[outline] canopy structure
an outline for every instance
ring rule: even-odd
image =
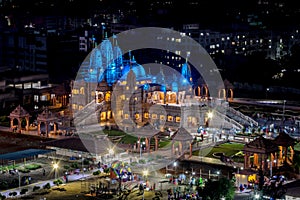
[[[2,165],[4,163],[8,163],[10,161],[14,161],[19,160],[32,158],[39,155],[46,154],[54,152],[54,150],[44,149],[26,149],[28,150],[24,150],[10,153],[2,154],[0,156],[0,160],[2,161]]]

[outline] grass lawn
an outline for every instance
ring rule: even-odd
[[[300,143],[297,143],[294,147],[295,152],[296,151],[300,151]]]
[[[207,156],[209,157],[213,157],[213,153],[222,152],[226,155],[224,156],[232,156],[239,152],[239,151],[243,150],[244,144],[238,143],[225,143],[214,147]]]
[[[226,143],[216,146],[215,145],[212,149],[210,148],[201,150],[199,153],[199,151],[193,152],[193,155],[204,156],[214,158],[213,155],[214,153],[218,153],[221,152],[225,154],[225,156],[232,156],[239,152],[243,150],[244,144],[238,143]]]
[[[134,144],[137,140],[138,138],[136,136],[125,133],[123,131],[117,130],[109,130],[106,129],[102,131],[109,136],[124,136],[120,141],[120,143],[127,144]],[[164,140],[159,142],[159,148],[161,148],[167,146],[172,141],[168,140]],[[141,138],[141,141],[144,141],[144,138]]]

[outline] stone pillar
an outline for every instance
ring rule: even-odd
[[[29,129],[29,117],[25,117],[26,121],[26,131],[30,130]]]
[[[171,155],[172,157],[175,153],[174,142],[172,141]]]
[[[38,122],[38,126],[37,129],[38,135],[41,135],[41,131],[40,128],[41,122]]]
[[[182,155],[182,142],[180,140],[179,145],[179,155]]]
[[[244,156],[244,169],[248,169],[248,166],[247,161],[249,156],[248,153],[245,153]]]
[[[138,151],[140,151],[141,145],[141,140],[140,139],[142,138],[138,137],[137,148]]]
[[[18,120],[18,131],[21,131],[21,122],[20,118],[16,119]]]
[[[190,147],[189,156],[190,158],[192,156],[193,148],[192,143],[190,143],[189,146]]]
[[[255,166],[258,166],[259,165],[258,160],[258,154],[255,153],[253,158],[253,162]]]
[[[56,133],[57,129],[57,125],[54,121],[53,125],[54,123],[54,133]]]
[[[13,129],[13,120],[15,119],[11,118],[10,121],[10,128]]]
[[[279,159],[282,160],[282,155],[283,147],[281,146],[279,146]]]
[[[290,149],[291,153],[291,155],[290,159],[293,160],[294,154],[294,147],[292,146],[290,146],[291,151]]]
[[[287,155],[288,147],[286,145],[285,150],[285,162],[287,162]]]
[[[159,146],[158,141],[158,137],[156,136],[154,136],[155,142],[155,151],[159,150],[158,149],[158,144]]]
[[[150,141],[146,136],[145,138],[146,152],[150,152]]]
[[[48,132],[49,122],[45,122],[45,128],[46,136],[48,139]]]

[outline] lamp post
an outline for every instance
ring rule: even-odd
[[[18,180],[19,190],[21,185],[20,173],[16,168],[16,171],[18,175]]]
[[[146,183],[147,182],[148,170],[144,170],[143,172],[143,176]],[[144,185],[143,188],[143,200],[144,200],[144,192],[145,194],[144,189]]]
[[[266,100],[268,97],[268,93],[270,89],[268,88],[266,88]]]
[[[82,172],[82,176],[84,176],[84,172],[83,163],[83,158],[81,154],[79,154],[79,158],[81,158],[81,166]]]
[[[239,187],[240,181],[240,169],[243,170],[243,167],[237,167],[237,175],[238,173],[237,182],[237,187]],[[233,167],[236,168],[236,166]]]
[[[53,165],[55,175],[55,179],[57,179],[57,173],[58,165],[59,164],[55,163]]]
[[[108,150],[110,158],[111,157],[110,161],[112,162],[112,160],[114,156],[114,150],[115,149],[112,148],[108,149]]]
[[[142,142],[138,141],[139,144],[140,142],[140,160],[142,157],[142,150],[145,145],[146,145],[145,141]]]
[[[282,125],[284,125],[284,120],[285,108],[286,100],[283,100],[283,108],[282,121]]]
[[[219,179],[220,171],[218,171],[216,172],[218,176],[218,181]]]
[[[272,163],[272,160],[271,162],[269,159],[266,161],[270,163],[270,178],[272,178],[272,167],[273,163],[274,162],[275,163],[276,163],[276,159],[275,161],[274,159]]]
[[[176,176],[177,168],[177,162],[174,162],[173,165],[175,168],[175,174]]]

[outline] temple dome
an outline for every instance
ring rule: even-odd
[[[136,62],[134,58],[134,56],[130,62],[132,64],[129,64],[125,65],[122,71],[122,74],[125,75],[130,71],[130,67],[131,69],[135,75],[136,77],[136,79],[141,79],[146,77],[146,73],[144,67]]]

